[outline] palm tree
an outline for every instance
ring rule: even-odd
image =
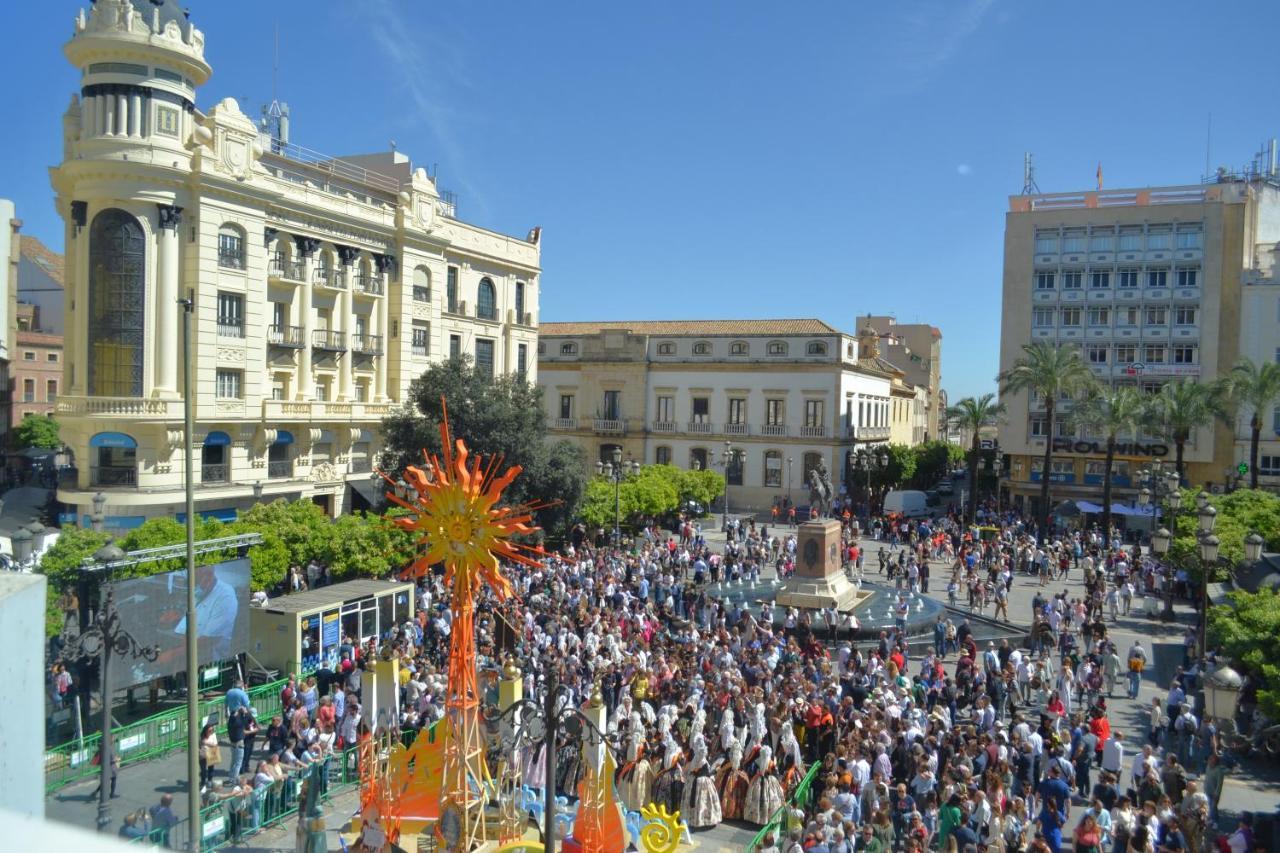
[[[1072,421],[1095,433],[1105,435],[1106,441],[1102,505],[1102,522],[1104,541],[1110,546],[1112,517],[1112,474],[1118,438],[1123,435],[1136,436],[1149,411],[1149,403],[1146,397],[1134,388],[1102,386],[1094,389],[1076,406],[1070,416]]]
[[[1205,384],[1189,379],[1179,382],[1171,382],[1163,385],[1159,393],[1151,399],[1150,422],[1153,429],[1160,435],[1175,445],[1175,462],[1178,475],[1181,479],[1185,473],[1184,458],[1185,446],[1195,431],[1209,425],[1215,418],[1224,416],[1225,410],[1223,403],[1224,389],[1219,383]]]
[[[1044,401],[1046,414],[1046,431],[1041,484],[1040,504],[1046,528],[1050,518],[1049,490],[1052,455],[1052,440],[1057,403],[1060,395],[1072,395],[1089,387],[1094,381],[1091,371],[1081,357],[1079,350],[1073,347],[1060,347],[1041,340],[1023,345],[1023,355],[1016,360],[1011,367],[997,376],[1002,396],[1026,391],[1035,393]]]
[[[1238,412],[1248,409],[1251,413],[1250,425],[1251,429],[1249,467],[1251,489],[1258,489],[1258,455],[1262,424],[1262,413],[1271,409],[1280,399],[1280,364],[1273,362],[1263,362],[1260,366],[1247,358],[1241,358],[1234,366],[1225,380],[1228,397]]]
[[[947,409],[946,418],[957,425],[960,429],[969,431],[972,436],[968,462],[968,481],[970,493],[966,508],[966,522],[971,525],[975,519],[976,501],[976,480],[980,445],[979,432],[981,428],[992,423],[1004,413],[1006,408],[1004,404],[995,402],[995,394],[987,393],[978,398],[966,397]]]

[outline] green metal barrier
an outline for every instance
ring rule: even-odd
[[[789,823],[790,810],[797,807],[806,808],[809,804],[813,784],[821,767],[820,763],[814,762],[786,803],[773,814],[768,822],[760,830],[747,847],[747,853],[759,850],[766,835],[773,833],[776,839]]]
[[[123,766],[156,758],[187,747],[187,707],[181,706],[113,730],[113,750]],[[83,743],[73,742],[45,751],[46,795],[66,785],[97,773],[99,768],[92,762],[99,751],[100,733],[95,733],[84,738]],[[280,693],[288,680],[281,680],[247,690],[251,706],[256,710],[264,730],[272,715],[280,712]],[[201,700],[198,705],[198,717],[202,723],[211,718],[216,719],[219,733],[225,733],[224,696]]]
[[[255,835],[296,815],[298,810],[302,779],[307,771],[301,770],[292,773],[284,780],[268,787],[218,801],[201,809],[201,849],[213,850],[241,843]],[[358,746],[352,746],[327,758],[325,777],[327,786],[320,794],[324,802],[359,786]],[[144,837],[131,839],[131,843],[160,846],[178,850],[187,849],[190,836],[188,821],[183,820],[168,830],[153,830]],[[401,738],[406,747],[412,743],[413,735],[405,732]]]

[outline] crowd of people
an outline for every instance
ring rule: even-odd
[[[783,578],[794,568],[795,530],[732,521],[724,547],[711,548],[696,521],[682,522],[673,532],[646,529],[623,549],[593,541],[583,532],[538,567],[505,567],[518,595],[503,603],[485,591],[479,604],[477,643],[487,702],[497,703],[497,675],[508,662],[524,673],[526,696],[538,697],[553,683],[580,705],[597,689],[608,709],[608,735],[618,757],[616,791],[629,812],[652,802],[664,804],[696,831],[730,820],[769,827],[760,849],[766,853],[996,849],[1128,853],[1203,849],[1212,835],[1224,777],[1212,722],[1197,718],[1188,700],[1197,674],[1191,660],[1180,670],[1147,729],[1126,738],[1107,706],[1119,689],[1132,698],[1151,654],[1138,642],[1121,649],[1110,639],[1111,625],[1141,597],[1158,595],[1171,577],[1138,547],[1105,547],[1096,532],[1039,538],[1013,517],[983,532],[947,517],[929,523],[884,518],[862,528],[879,541],[864,550],[855,521],[845,520],[847,570],[923,593],[932,575],[977,613],[993,603],[995,618],[1033,625],[1028,639],[980,645],[967,619],[939,617],[932,633],[910,639],[899,625],[869,643],[846,641],[821,612],[775,612],[768,602],[721,601],[707,594],[716,581],[756,580],[766,566]],[[447,590],[437,575],[419,583],[417,617],[384,639],[384,649],[352,647],[341,665],[355,670],[378,654],[398,654],[403,664],[401,728],[409,732],[441,717],[450,626]],[[531,747],[522,756],[526,784],[540,785],[547,760],[555,762],[556,794],[574,798],[582,775],[582,732],[569,725],[549,754]],[[301,739],[327,691],[305,685],[293,735]],[[1009,614],[1009,593],[1016,578],[1037,586],[1031,612]],[[351,714],[351,675],[328,680],[328,693]],[[1225,839],[1235,853],[1252,846],[1246,828]],[[793,795],[816,763],[806,800],[793,803]],[[1083,596],[1054,589],[1066,579],[1084,583]]]
[[[945,581],[948,597],[960,607],[1031,625],[1029,637],[982,643],[964,616],[939,616],[932,629],[908,638],[903,619],[869,643],[842,638],[842,624],[821,612],[775,611],[771,603],[719,600],[709,593],[717,581],[757,580],[765,569],[784,578],[794,569],[796,530],[732,520],[723,546],[711,547],[697,521],[683,520],[673,532],[651,527],[619,548],[575,530],[569,543],[535,567],[505,566],[517,594],[505,602],[484,589],[477,606],[477,650],[486,706],[497,707],[499,674],[512,665],[524,675],[524,695],[538,699],[553,684],[576,706],[598,692],[607,708],[607,736],[617,758],[616,791],[626,811],[662,803],[697,832],[731,820],[765,828],[760,853],[829,853],[974,850],[1098,853],[1203,851],[1213,838],[1224,773],[1212,721],[1197,717],[1189,701],[1197,674],[1191,654],[1151,713],[1145,731],[1123,732],[1108,706],[1120,689],[1133,699],[1151,655],[1139,642],[1120,648],[1110,635],[1117,617],[1175,580],[1137,547],[1106,547],[1096,532],[1040,537],[1011,515],[992,528],[967,528],[952,516],[926,522],[878,518],[860,528],[874,541],[865,547],[856,519],[844,518],[846,569],[870,581],[927,594],[929,581]],[[299,772],[357,743],[369,734],[360,714],[365,669],[381,657],[400,659],[399,734],[407,739],[443,716],[451,623],[448,590],[439,574],[419,579],[415,617],[366,645],[345,637],[337,665],[289,682],[281,694],[281,714],[259,722],[240,685],[226,696],[229,754],[212,729],[205,730],[201,780],[209,802],[234,797],[250,812],[295,783]],[[520,757],[526,783],[539,788],[551,760],[557,795],[575,798],[583,775],[583,732],[571,721],[550,749],[527,745]],[[1009,614],[1009,593],[1017,578],[1037,590],[1030,612]],[[1219,840],[1233,853],[1253,849],[1249,826]],[[1084,585],[1080,596],[1057,586],[1067,579]]]

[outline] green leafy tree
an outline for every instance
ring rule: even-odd
[[[381,464],[391,473],[422,462],[421,451],[441,452],[439,428],[446,404],[452,436],[463,438],[471,451],[487,457],[500,456],[504,465],[521,465],[525,470],[503,497],[510,504],[558,501],[558,506],[538,514],[538,523],[553,536],[563,532],[566,521],[575,517],[586,485],[585,468],[564,463],[582,459],[578,450],[560,446],[568,442],[548,442],[540,389],[509,375],[491,377],[475,370],[468,356],[435,364],[411,384],[405,407],[385,418],[382,428],[387,447]]]
[[[1101,433],[1106,439],[1102,504],[1102,525],[1105,537],[1110,540],[1112,527],[1112,479],[1115,455],[1120,436],[1136,436],[1140,426],[1148,417],[1148,403],[1144,395],[1130,387],[1103,387],[1094,387],[1076,406],[1070,414],[1070,421],[1084,427],[1091,433]]]
[[[916,475],[919,458],[915,448],[900,444],[889,444],[874,448],[872,452],[878,455],[883,451],[888,463],[885,467],[875,469],[871,472],[870,481],[873,493],[882,495],[889,490],[904,484],[911,483]],[[856,468],[856,459],[852,470],[853,482],[845,485],[855,494],[860,494],[867,484],[867,472]]]
[[[55,418],[32,415],[24,418],[11,430],[11,439],[15,448],[20,449],[32,448],[51,449],[61,448],[62,444],[59,438],[59,426]]]
[[[959,400],[955,406],[949,407],[946,413],[947,419],[970,433],[972,437],[968,457],[968,468],[970,495],[966,508],[966,521],[970,524],[974,522],[977,502],[977,475],[980,452],[980,442],[979,433],[982,428],[994,423],[1005,411],[1004,404],[997,402],[994,394],[989,393],[977,398],[967,397]]]
[[[1043,520],[1047,523],[1052,509],[1050,502],[1050,487],[1052,464],[1052,440],[1059,398],[1064,395],[1072,396],[1086,390],[1095,380],[1076,348],[1055,346],[1042,340],[1023,345],[1023,353],[1010,368],[997,376],[1002,396],[1024,392],[1035,394],[1044,402],[1046,417],[1045,446],[1041,478],[1040,505]]]
[[[1263,414],[1270,411],[1280,399],[1280,363],[1264,362],[1260,365],[1247,358],[1241,358],[1233,367],[1225,382],[1226,394],[1239,413],[1249,411],[1251,428],[1249,459],[1250,489],[1258,489],[1258,457]]]
[[[660,466],[674,470],[680,502],[692,500],[699,503],[706,509],[725,492],[725,477],[718,472],[706,469],[692,470],[677,469],[672,466]]]
[[[67,589],[74,589],[86,559],[91,559],[93,554],[108,541],[108,535],[83,528],[68,527],[61,530],[58,539],[42,556],[37,571],[47,576],[48,586],[46,597],[46,631],[48,636],[53,636],[61,632],[63,625],[63,616],[57,600]]]
[[[1185,473],[1184,456],[1185,446],[1195,431],[1212,423],[1215,418],[1226,416],[1223,401],[1225,394],[1225,383],[1203,384],[1191,378],[1182,381],[1165,383],[1158,394],[1152,398],[1148,421],[1152,429],[1175,446],[1176,470],[1181,478]]]
[[[910,484],[917,489],[926,490],[945,477],[963,461],[963,450],[956,445],[939,440],[924,443],[911,448],[916,458],[914,473],[910,479]]]
[[[1280,550],[1280,497],[1262,490],[1238,489],[1227,495],[1209,496],[1209,502],[1217,511],[1214,533],[1220,541],[1219,558],[1234,566],[1244,559],[1244,538],[1254,531],[1262,536],[1269,551]],[[1184,567],[1194,578],[1200,579],[1201,563],[1198,554],[1198,517],[1194,509],[1196,490],[1186,489],[1183,493],[1183,510],[1179,512],[1175,526],[1171,530],[1174,535],[1168,558],[1176,565]]]
[[[1229,594],[1231,604],[1212,607],[1209,612],[1207,628],[1208,642],[1234,661],[1237,666],[1253,675],[1260,685],[1257,693],[1260,710],[1272,719],[1280,718],[1280,596],[1273,590],[1265,588],[1256,593],[1236,591]]]

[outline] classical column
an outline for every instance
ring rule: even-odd
[[[130,137],[138,138],[142,136],[142,115],[141,102],[142,100],[140,92],[134,91],[129,97],[130,104],[129,113],[130,119],[128,129]]]
[[[120,136],[131,136],[130,96],[126,94],[118,94],[117,99],[118,108],[117,117],[117,134]]]
[[[296,384],[296,400],[310,400],[313,394],[314,380],[312,369],[312,335],[314,329],[312,295],[312,257],[319,247],[320,241],[314,238],[295,237],[296,256],[302,263],[302,284],[299,311],[300,315],[299,322],[302,327],[303,345],[300,351],[298,374]]]
[[[81,138],[85,139],[96,135],[96,97],[90,96],[84,96],[82,100],[81,123]]]
[[[352,290],[355,285],[353,278],[354,270],[353,263],[359,253],[358,248],[347,246],[336,246],[345,280],[343,289],[337,301],[337,329],[343,334],[347,351],[339,358],[339,385],[337,399],[343,401],[350,401],[352,397],[352,366],[355,343],[353,336]]]
[[[391,350],[389,316],[391,280],[395,272],[395,260],[392,255],[374,255],[375,268],[382,277],[383,293],[377,302],[378,334],[382,336],[383,354],[376,357],[374,401],[384,404],[388,399],[388,366]]]
[[[175,348],[179,340],[179,277],[179,236],[182,208],[158,203],[158,215],[156,281],[156,333],[153,339],[154,389],[157,395],[164,398],[176,398],[178,394],[178,377],[179,359]]]

